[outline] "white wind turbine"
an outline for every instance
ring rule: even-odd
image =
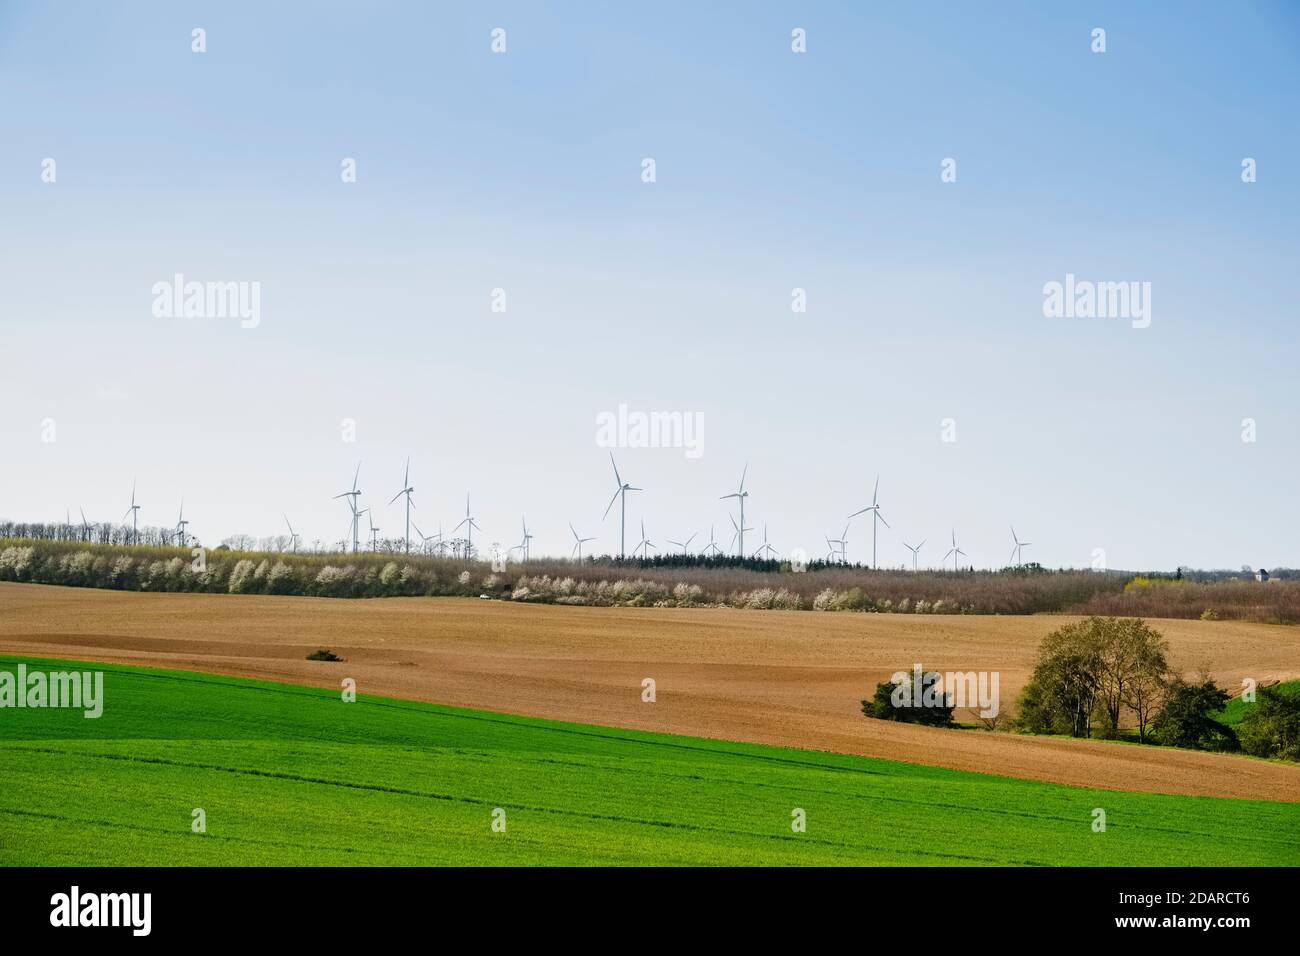
[[[743,532],[753,530],[753,528],[746,528],[736,523],[735,516],[729,516],[734,528],[733,538],[730,545],[734,547],[739,539],[743,544]],[[744,557],[742,551],[739,556]]]
[[[133,533],[132,538],[133,544],[139,544],[138,533],[138,512],[141,506],[135,501],[136,489],[136,483],[134,479],[131,500],[131,504],[123,516],[123,522],[128,514],[132,516],[133,524]]]
[[[291,548],[292,552],[296,553],[298,548],[298,542],[301,536],[295,532],[287,517],[287,513],[283,517],[290,532],[291,542]]]
[[[922,542],[915,547],[904,542],[904,546],[913,553],[913,571],[917,572],[917,557],[920,549],[924,546],[925,541],[923,538]]]
[[[767,526],[765,522],[764,528],[763,545],[756,550],[752,556],[756,558],[766,551],[770,555],[774,555],[778,552],[768,543],[767,534]]]
[[[615,463],[611,452],[610,457],[616,479],[617,488],[608,505],[602,521],[606,518],[615,500],[621,499],[620,538],[620,558],[625,557],[625,529],[626,507],[626,493],[630,491],[639,491],[644,489],[638,487],[634,487],[622,480]]]
[[[529,543],[534,536],[529,533],[526,523],[526,517],[521,517],[522,530],[523,534],[520,544],[510,549],[512,551],[517,550],[521,551],[523,561],[527,562],[529,558]]]
[[[466,516],[453,530],[453,534],[458,531],[462,527],[466,527],[466,538],[467,542],[466,551],[466,558],[471,558],[473,553],[472,540],[472,532],[477,529],[481,531],[481,529],[471,515],[470,508],[470,497],[467,492]]]
[[[409,457],[408,457],[404,474],[403,489],[393,496],[388,505],[390,505],[402,496],[406,496],[406,519],[405,550],[409,555],[410,547],[410,535],[411,521],[410,512],[413,505],[411,497],[414,489],[409,482]]]
[[[733,518],[733,524],[737,529],[739,545],[737,553],[743,560],[744,554],[744,530],[753,530],[744,526],[744,503],[749,494],[744,489],[744,483],[747,472],[747,462],[743,469],[739,487],[737,492],[722,496],[718,500],[725,500],[731,498],[736,498],[739,504],[740,520],[738,526]],[[732,538],[734,544],[736,539]]]
[[[594,537],[580,537],[570,521],[569,526],[575,540],[575,545],[571,554],[571,559],[575,553],[579,562],[582,560],[582,546],[584,543],[596,540]]]
[[[412,526],[414,529],[421,542],[421,552],[426,554],[430,552],[429,541],[432,540],[433,536],[427,536],[423,534],[416,523],[412,521]]]
[[[83,536],[83,540],[89,541],[91,536],[91,526],[87,520],[84,513],[84,507],[79,506],[82,522]]]
[[[374,522],[373,509],[367,508],[360,513],[369,515],[368,522],[372,540],[372,552],[377,552],[377,535],[380,529]]]
[[[1023,566],[1022,557],[1022,551],[1023,547],[1030,546],[1032,542],[1025,541],[1023,542],[1019,540],[1013,526],[1010,526],[1014,544],[1011,554],[1012,559],[1016,561],[1017,566]]]
[[[723,552],[716,542],[714,532],[714,527],[711,523],[710,528],[710,540],[702,550],[703,555],[717,554]]]
[[[955,529],[953,529],[952,536],[952,548],[944,556],[943,560],[946,561],[947,557],[951,555],[954,559],[954,571],[956,571],[958,566],[958,556],[967,556],[965,552],[958,547],[955,537]]]
[[[175,533],[176,539],[181,547],[185,547],[185,530],[190,522],[183,518],[183,498],[180,504],[178,519],[178,524]]]
[[[687,550],[691,542],[697,535],[697,533],[693,533],[685,542],[674,541],[670,539],[667,543],[682,548],[682,557],[686,556]]]
[[[877,521],[884,523],[886,527],[890,527],[881,514],[878,502],[879,474],[876,480],[872,504],[849,516],[850,520],[854,517],[869,512],[873,514],[872,528],[873,534],[872,567],[876,568],[876,561]]]
[[[644,521],[642,518],[641,523],[641,540],[633,551],[634,557],[638,550],[642,551],[642,559],[648,559],[650,548],[657,548],[657,546],[646,537],[644,526]]]
[[[358,509],[360,491],[357,486],[359,475],[360,463],[359,461],[354,478],[352,489],[333,496],[334,499],[347,498],[351,514],[351,528],[354,554],[359,551],[359,519],[361,513]]]
[[[828,544],[839,546],[839,558],[841,564],[847,564],[847,556],[846,556],[848,540],[847,536],[851,524],[847,524],[839,539],[833,539],[827,538]]]

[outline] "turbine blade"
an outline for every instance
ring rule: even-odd
[[[602,517],[602,521],[606,518],[613,504],[618,498],[620,493],[622,493],[622,488],[620,485],[620,488],[611,499],[606,511]]]

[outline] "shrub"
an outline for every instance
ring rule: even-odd
[[[915,672],[897,673],[888,681],[877,684],[871,699],[861,701],[861,708],[864,715],[871,718],[924,724],[930,726],[951,726],[953,709],[951,695],[939,689],[940,674],[922,671],[918,678]],[[896,683],[893,678],[900,678]]]
[[[228,587],[229,593],[242,593],[246,590],[255,568],[254,562],[246,558],[238,561],[230,576]]]
[[[1237,730],[1242,751],[1255,756],[1300,760],[1300,688],[1285,689],[1279,686],[1260,687],[1255,706],[1251,707],[1241,721]]]
[[[308,654],[305,658],[310,661],[317,661],[336,662],[344,660],[328,649],[320,648]]]
[[[1152,724],[1152,734],[1157,741],[1168,746],[1215,750],[1235,750],[1239,747],[1237,736],[1231,728],[1214,719],[1211,715],[1223,709],[1231,697],[1207,677],[1202,677],[1199,682],[1190,683],[1180,680],[1173,683],[1164,706]]]

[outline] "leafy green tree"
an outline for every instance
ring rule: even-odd
[[[951,696],[940,688],[940,674],[923,670],[918,681],[914,672],[908,673],[904,679],[898,682],[888,681],[877,684],[872,698],[861,702],[863,714],[871,718],[923,724],[929,726],[951,726],[954,707],[951,703]]]
[[[1217,686],[1212,679],[1202,676],[1198,682],[1176,681],[1172,683],[1163,708],[1152,723],[1152,735],[1158,742],[1168,746],[1213,750],[1237,750],[1239,745],[1237,735],[1231,728],[1210,716],[1222,710],[1230,698],[1229,694]]]
[[[1300,760],[1300,692],[1289,692],[1277,686],[1259,687],[1256,704],[1248,710],[1238,726],[1238,733],[1242,749],[1251,755],[1263,757],[1278,757],[1290,760]]]

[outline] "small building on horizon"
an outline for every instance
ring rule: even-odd
[[[1257,582],[1267,582],[1269,579],[1269,574],[1265,569],[1261,568],[1256,571],[1255,578]]]

